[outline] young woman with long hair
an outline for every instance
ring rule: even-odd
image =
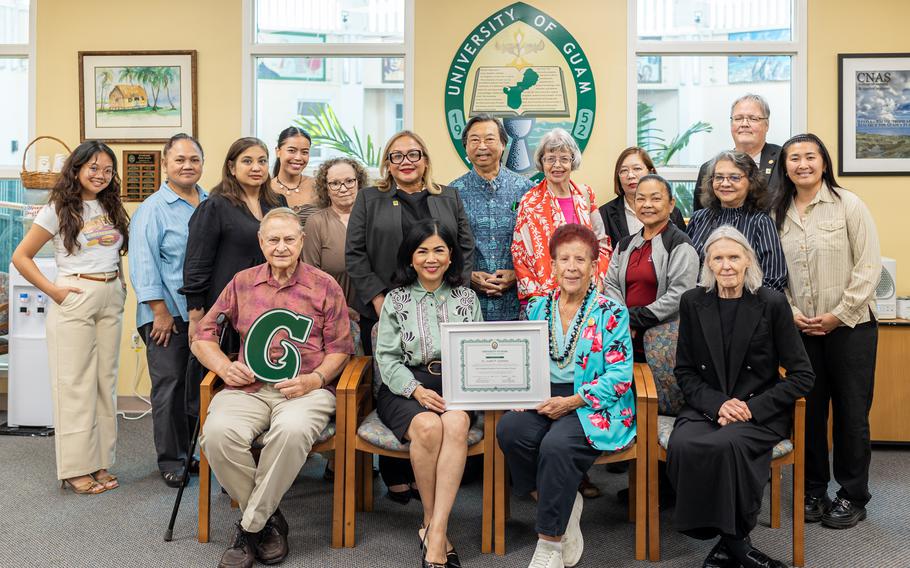
[[[96,494],[118,487],[117,477],[107,470],[114,464],[117,434],[115,400],[123,308],[126,294],[125,276],[122,270],[121,256],[127,252],[129,219],[121,201],[116,155],[108,146],[98,141],[85,141],[65,161],[61,176],[51,192],[49,203],[37,215],[32,226],[13,254],[13,263],[19,272],[50,299],[46,322],[54,416],[57,477],[78,494]],[[39,250],[51,239],[54,245],[57,276],[53,283],[41,272],[34,260]]]

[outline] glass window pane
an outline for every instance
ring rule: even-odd
[[[403,60],[398,58],[322,58],[286,57],[286,58],[257,58],[256,101],[256,135],[272,147],[280,131],[291,125],[302,127],[313,137],[313,147],[306,171],[310,176],[322,161],[332,157],[345,155],[354,157],[370,167],[378,167],[383,143],[402,126],[401,115],[403,104]]]
[[[29,0],[0,0],[0,44],[24,44],[29,42]]]
[[[792,0],[637,0],[637,19],[638,37],[642,40],[697,41],[741,41],[746,40],[769,41],[789,41],[792,36]]]
[[[402,43],[404,39],[404,0],[308,0],[303,2],[299,0],[256,0],[257,43]]]
[[[767,141],[780,144],[790,137],[791,109],[791,56],[643,56],[638,58],[638,144],[648,150],[657,165],[685,166],[696,167],[720,151],[732,148],[730,109],[732,102],[744,94],[751,93],[763,96],[768,102],[771,112],[768,122]]]
[[[0,107],[3,111],[0,121],[0,166],[21,166],[21,154],[28,142],[28,111],[29,107],[28,94],[28,60],[24,58],[0,58],[0,83],[3,87],[0,91]]]

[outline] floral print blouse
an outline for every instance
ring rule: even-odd
[[[408,367],[424,365],[441,358],[440,324],[446,322],[474,322],[483,321],[480,304],[474,290],[461,286],[453,288],[445,283],[432,292],[425,290],[419,281],[409,286],[396,288],[386,295],[382,308],[374,353],[383,380],[392,392],[408,398],[419,384]]]
[[[559,226],[566,225],[566,220],[558,201],[544,180],[526,193],[520,202],[511,245],[519,299],[524,301],[533,296],[542,296],[557,288],[552,270],[549,248],[550,238]],[[594,190],[589,186],[571,182],[571,195],[573,200],[575,216],[579,223],[593,230],[599,241],[599,254],[597,272],[597,282],[604,282],[612,253],[612,245],[595,201]]]
[[[602,294],[594,294],[579,309],[591,312],[582,323],[581,333],[574,353],[574,391],[584,399],[586,405],[576,410],[588,442],[595,449],[603,451],[614,451],[627,447],[636,436],[636,423],[635,402],[632,388],[633,374],[632,348],[628,312],[624,306]],[[528,320],[546,320],[548,296],[530,298],[528,306]],[[558,301],[559,290],[553,293]]]

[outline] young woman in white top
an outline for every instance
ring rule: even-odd
[[[57,476],[77,494],[95,494],[116,488],[119,481],[108,470],[114,463],[116,444],[116,419],[115,396],[122,318],[126,289],[120,258],[128,249],[128,216],[121,202],[116,156],[109,147],[97,141],[85,141],[69,156],[47,205],[36,216],[34,223],[13,254],[13,262],[18,271],[50,299],[46,323],[54,415]],[[53,238],[58,277],[52,282],[41,273],[33,259],[40,248]]]

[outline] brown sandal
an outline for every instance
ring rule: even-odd
[[[70,479],[65,479],[61,480],[61,488],[67,488],[67,485],[75,494],[82,494],[95,495],[106,491],[107,489],[104,485],[91,478],[91,481],[87,481],[83,484],[77,485]]]
[[[116,489],[119,485],[118,479],[116,475],[107,472],[106,476],[93,477],[97,483],[101,484],[106,490],[111,490]]]

